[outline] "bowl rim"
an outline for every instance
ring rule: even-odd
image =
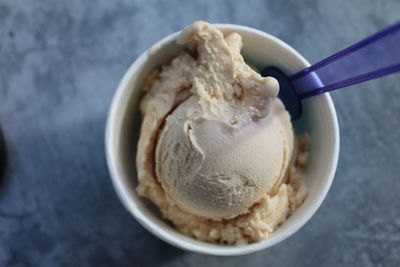
[[[210,248],[205,245],[190,243],[182,238],[178,238],[170,234],[156,223],[141,212],[138,207],[136,201],[129,196],[128,190],[124,185],[120,176],[117,166],[114,143],[120,137],[120,129],[114,126],[117,124],[121,101],[128,101],[125,96],[131,92],[128,85],[135,72],[142,68],[149,58],[149,51],[156,47],[158,48],[170,43],[175,40],[181,31],[178,31],[162,39],[151,46],[142,53],[130,66],[119,83],[116,91],[113,96],[107,119],[105,133],[105,142],[106,158],[113,186],[116,193],[122,204],[128,211],[142,226],[162,240],[181,249],[203,254],[219,256],[227,256],[242,255],[256,252],[275,245],[289,237],[299,230],[313,216],[320,206],[325,198],[331,186],[336,171],[338,159],[340,142],[339,129],[335,107],[329,93],[318,96],[325,104],[332,123],[331,127],[333,135],[333,151],[331,167],[325,185],[314,202],[310,206],[298,219],[293,225],[281,234],[259,242],[243,246],[223,246]],[[246,32],[260,37],[278,45],[286,50],[307,67],[311,64],[292,47],[280,39],[260,30],[245,26],[233,24],[214,24],[212,25],[222,30]]]

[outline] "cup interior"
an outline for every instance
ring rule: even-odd
[[[149,201],[136,195],[137,179],[135,165],[136,147],[140,130],[140,114],[138,109],[141,96],[141,85],[144,79],[153,68],[163,63],[179,52],[183,48],[175,43],[178,32],[165,38],[143,53],[132,65],[128,70],[120,83],[112,102],[106,129],[106,147],[107,159],[111,176],[116,192],[126,209],[148,230],[167,242],[183,249],[205,254],[220,255],[239,255],[251,253],[271,246],[285,239],[294,233],[307,222],[316,211],[325,197],[333,179],[337,164],[339,145],[339,138],[338,125],[334,106],[329,94],[320,95],[303,101],[303,113],[301,119],[294,123],[294,128],[299,133],[307,132],[311,135],[310,156],[305,176],[309,191],[309,195],[303,204],[279,227],[272,234],[270,238],[258,243],[241,246],[231,246],[212,244],[196,240],[180,233],[169,223],[162,218],[157,208]],[[247,61],[260,69],[269,66],[277,67],[289,75],[294,73],[310,65],[303,57],[287,44],[272,36],[263,32],[243,26],[226,24],[215,25],[226,34],[233,31],[238,33],[242,36],[243,42],[242,54]],[[315,77],[315,83],[320,81]]]

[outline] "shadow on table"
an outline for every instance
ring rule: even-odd
[[[130,237],[124,238],[123,242],[122,242],[110,252],[107,247],[98,246],[90,253],[86,259],[90,266],[157,266],[162,264],[164,265],[171,261],[184,255],[186,252],[176,248],[160,240],[148,232],[135,222],[131,222],[129,228],[125,230],[129,233]],[[119,230],[124,231],[124,228]]]
[[[107,167],[104,148],[104,122],[100,120],[83,125],[81,129],[74,129],[75,137],[81,139],[82,145],[76,144],[76,148],[82,150],[79,157],[87,159],[85,163],[87,172],[91,172],[91,176],[95,178],[86,184],[81,184],[79,187],[83,189],[80,194],[75,197],[80,200],[74,204],[78,209],[80,216],[84,217],[86,230],[82,233],[84,238],[77,236],[75,241],[88,244],[82,253],[81,261],[86,262],[91,266],[155,266],[166,263],[185,254],[185,252],[172,246],[157,238],[141,226],[124,208],[114,191]],[[70,156],[72,162],[74,155],[77,152],[72,152]],[[91,194],[84,188],[91,188]],[[87,179],[83,173],[81,179]],[[81,149],[84,144],[85,148]]]

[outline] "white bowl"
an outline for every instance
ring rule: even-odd
[[[308,99],[303,102],[304,111],[301,119],[295,123],[295,128],[300,131],[307,131],[311,136],[310,159],[306,172],[306,180],[309,190],[309,195],[305,201],[281,226],[276,229],[269,239],[258,243],[241,246],[232,246],[212,244],[196,240],[180,233],[160,216],[158,209],[147,200],[138,196],[135,190],[137,183],[135,164],[136,148],[140,126],[140,115],[138,109],[141,92],[140,88],[144,78],[153,68],[169,59],[181,49],[175,42],[179,31],[163,39],[144,52],[130,67],[120,83],[113,99],[107,122],[105,143],[107,160],[113,184],[116,192],[126,209],[136,218],[138,222],[151,232],[163,240],[177,247],[198,253],[214,255],[242,255],[258,251],[272,246],[284,240],[296,232],[309,220],[319,207],[324,199],[330,187],[336,170],[339,148],[339,135],[337,118],[333,103],[328,93]],[[242,51],[244,58],[257,67],[261,68],[269,65],[276,66],[288,74],[294,73],[310,65],[302,56],[287,44],[273,36],[252,28],[229,24],[218,24],[214,25],[225,33],[236,32],[242,36],[244,44]]]

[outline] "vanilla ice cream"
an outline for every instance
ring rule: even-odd
[[[266,238],[305,199],[307,192],[301,173],[305,163],[307,138],[296,142],[289,115],[281,101],[277,97],[279,86],[273,77],[262,77],[245,63],[240,53],[242,42],[240,35],[232,33],[225,37],[221,32],[208,23],[199,21],[186,28],[179,36],[178,43],[186,46],[185,50],[150,75],[145,83],[144,88],[147,93],[140,104],[143,120],[137,155],[137,165],[139,182],[138,193],[152,200],[161,210],[163,216],[173,222],[180,231],[201,240],[220,243],[236,244],[256,242]],[[302,161],[295,161],[301,155]]]

